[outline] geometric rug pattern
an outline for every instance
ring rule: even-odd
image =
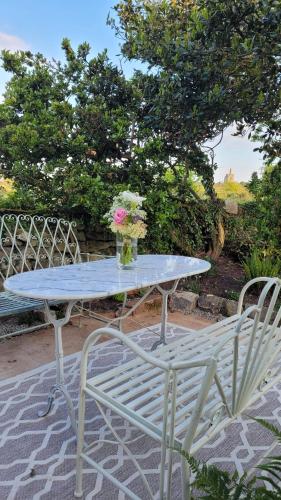
[[[66,404],[62,395],[57,395],[51,413],[43,418],[37,418],[37,412],[44,407],[49,388],[55,381],[55,373],[54,362],[0,383],[0,500],[72,500],[75,483],[75,463],[76,441],[66,410]],[[265,395],[244,415],[215,437],[213,441],[199,451],[197,457],[228,470],[236,469],[241,473],[255,466],[265,454],[271,453],[275,445],[271,434],[249,418],[249,415],[261,417],[279,426],[281,425],[281,385],[274,387]],[[86,442],[96,441],[92,454],[104,467],[110,470],[130,489],[142,499],[146,500],[145,491],[134,467],[119,444],[111,444],[102,442],[113,438],[93,402],[88,401],[86,412]],[[127,439],[134,438],[131,449],[144,471],[157,499],[159,461],[159,444],[144,436],[119,417],[107,411],[108,416],[119,433]],[[128,361],[133,357],[132,352],[118,342],[112,340],[96,345],[90,355],[89,369],[91,373],[97,373]],[[84,500],[125,500],[126,496],[100,474],[84,464]],[[77,411],[78,400],[80,352],[65,358],[67,385]],[[156,325],[130,334],[139,345],[149,350],[160,330],[160,326]],[[179,464],[176,460],[173,477],[173,499],[181,499]],[[174,324],[168,324],[167,341],[186,334],[186,329]]]

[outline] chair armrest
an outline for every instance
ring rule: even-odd
[[[239,336],[240,331],[243,324],[247,317],[249,317],[252,312],[260,312],[261,310],[260,308],[255,305],[248,307],[241,316],[234,330],[229,333],[227,333],[223,339],[221,341],[213,352],[214,359],[215,358],[217,358],[225,344],[231,340],[232,340]]]
[[[86,340],[83,347],[81,358],[81,376],[82,378],[82,373],[86,368],[87,364],[87,360],[89,352],[91,346],[95,344],[101,336],[106,335],[119,340],[128,347],[146,362],[151,364],[165,371],[168,371],[170,367],[169,363],[157,358],[146,351],[132,340],[126,335],[118,330],[110,327],[101,327],[90,334]],[[86,378],[86,371],[84,374]]]
[[[194,361],[186,361],[182,360],[177,362],[174,362],[170,363],[170,369],[175,370],[180,370],[192,368],[197,367],[206,367],[215,361],[214,357],[210,356],[209,358],[202,358],[198,357],[198,359],[194,359]]]
[[[217,360],[220,353],[225,344],[234,339],[239,335],[242,326],[246,318],[253,312],[259,312],[262,310],[258,307],[254,305],[247,308],[241,316],[234,330],[229,333],[225,334],[225,335],[219,343],[217,347],[211,352],[208,358],[199,357],[193,361],[185,362],[184,361],[176,362],[171,363],[170,367],[173,369],[178,369],[191,368],[197,366],[205,366],[209,364],[211,360]]]
[[[235,331],[237,333],[239,333],[244,322],[246,318],[250,316],[253,312],[261,312],[261,308],[256,305],[252,305],[254,306],[249,306],[243,313],[240,318],[236,326]]]

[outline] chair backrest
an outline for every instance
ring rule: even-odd
[[[50,217],[24,215],[6,214],[0,216],[0,278],[5,279],[9,276],[22,272],[36,269],[63,265],[80,262],[81,260],[79,244],[74,231],[75,223],[64,220]]]
[[[214,348],[210,358],[217,362],[215,376],[206,373],[205,377],[197,375],[200,384],[196,404],[193,411],[191,420],[188,424],[184,444],[184,450],[189,451],[195,439],[197,448],[206,443],[219,426],[223,426],[227,421],[227,416],[232,417],[239,414],[253,403],[261,394],[260,389],[267,390],[281,378],[280,360],[281,342],[281,278],[258,278],[246,284],[241,293],[238,308],[239,315],[234,327],[221,336]],[[255,285],[265,282],[256,306],[251,306],[242,313],[242,306],[245,293],[251,285]],[[211,426],[209,430],[203,425],[208,426],[208,420]],[[216,385],[210,390],[211,385],[215,381]]]
[[[234,413],[238,413],[248,406],[253,395],[260,385],[267,377],[272,378],[274,369],[280,372],[280,367],[274,367],[274,362],[280,353],[281,347],[281,308],[280,304],[281,294],[281,279],[277,278],[259,278],[248,283],[244,288],[241,293],[243,299],[245,292],[250,286],[259,282],[265,281],[265,284],[261,292],[253,319],[252,325],[247,330],[246,339],[245,337],[242,343],[243,329],[248,320],[245,316],[245,321],[242,321],[239,327],[240,333],[235,340],[233,373],[234,377],[233,398],[233,409]],[[239,368],[239,358],[241,355],[241,349],[244,349],[244,357],[243,366]]]

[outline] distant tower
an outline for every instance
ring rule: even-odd
[[[231,182],[235,182],[234,172],[233,174],[231,167],[229,171],[225,176],[224,179],[224,183]]]

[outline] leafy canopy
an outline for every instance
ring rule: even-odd
[[[191,153],[203,148],[206,141],[212,139],[224,131],[227,126],[234,122],[238,124],[237,133],[242,133],[246,126],[256,130],[261,122],[265,124],[263,142],[266,150],[266,142],[276,128],[276,124],[280,111],[280,62],[281,12],[279,0],[172,0],[122,0],[115,6],[121,23],[111,22],[124,41],[122,46],[123,54],[130,59],[138,59],[147,64],[149,69],[143,79],[143,84],[147,101],[147,121],[155,133],[163,133],[172,154],[188,159]],[[201,157],[201,171],[196,170],[207,182],[212,180],[213,163],[209,164]],[[186,162],[187,169],[192,163]]]
[[[40,54],[2,52],[3,67],[13,75],[7,85],[4,101],[0,105],[0,173],[14,180],[16,191],[9,201],[11,207],[30,209],[90,221],[96,225],[103,221],[114,195],[126,189],[137,191],[147,196],[146,208],[148,212],[149,234],[146,242],[150,249],[160,252],[180,251],[191,254],[195,249],[204,247],[211,238],[214,218],[206,202],[201,202],[177,156],[170,162],[170,147],[162,133],[154,133],[146,118],[147,113],[141,75],[137,74],[132,81],[126,80],[122,72],[109,62],[105,51],[91,59],[89,44],[83,43],[75,52],[67,39],[62,44],[65,55],[65,62],[49,61]],[[189,160],[195,163],[197,153],[194,148]],[[204,162],[205,154],[199,151],[199,156]],[[182,220],[186,220],[184,232]],[[187,192],[192,199],[187,200]]]
[[[89,213],[94,216],[99,215],[100,206],[108,195],[108,183],[122,183],[127,177],[126,157],[130,141],[131,111],[134,105],[132,88],[118,69],[109,62],[105,51],[93,58],[89,58],[90,47],[87,43],[81,44],[75,52],[66,38],[62,44],[66,59],[64,63],[46,60],[40,53],[34,55],[29,52],[20,52],[13,54],[7,51],[1,52],[4,70],[11,72],[12,76],[6,87],[4,102],[0,104],[0,172],[7,177],[15,180],[18,191],[28,198],[32,209],[32,199],[38,207],[50,209],[54,212],[70,212],[74,215],[81,215]]]
[[[26,207],[74,217],[91,218],[98,223],[110,205],[113,196],[124,189],[129,189],[146,195],[149,220],[148,244],[156,251],[178,251],[190,253],[196,249],[206,248],[223,234],[220,218],[221,208],[214,191],[213,174],[216,167],[212,148],[206,147],[206,142],[223,133],[224,129],[233,122],[238,123],[238,133],[243,133],[245,125],[254,129],[254,136],[263,132],[265,144],[278,120],[278,109],[280,102],[280,12],[278,0],[251,0],[221,1],[217,0],[122,0],[115,6],[120,20],[116,28],[124,41],[122,49],[125,56],[143,61],[148,69],[136,72],[132,80],[126,80],[121,71],[108,60],[106,51],[91,58],[89,45],[83,42],[75,52],[66,38],[62,45],[65,55],[65,62],[49,61],[42,55],[23,52],[13,54],[3,50],[2,61],[5,70],[12,74],[7,85],[4,102],[0,104],[0,173],[15,181],[17,200]],[[201,179],[207,196],[212,201],[200,197],[191,180],[194,175]],[[277,149],[269,138],[266,155]]]

